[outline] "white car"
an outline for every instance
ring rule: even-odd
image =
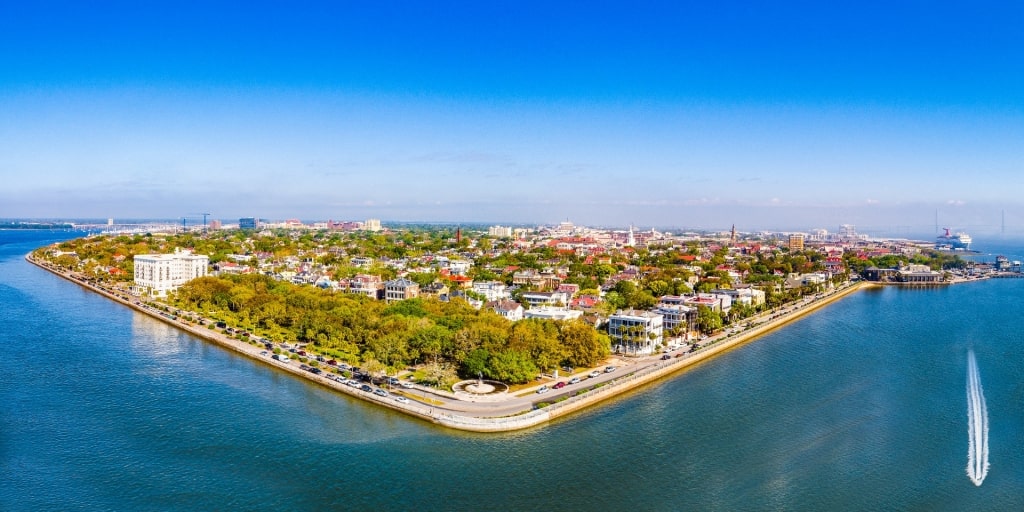
[[[597,370],[595,370],[589,373],[589,375],[590,378],[595,378],[599,376],[600,376],[601,372]]]
[[[617,368],[614,366],[606,366],[604,370],[605,373],[609,373],[614,372]]]
[[[536,393],[538,394],[542,394],[546,393],[551,390],[545,385],[537,389]]]
[[[402,381],[400,385],[404,388],[410,389],[414,387],[414,383],[410,381]]]
[[[402,396],[395,396],[394,399],[397,402],[404,404],[408,404],[409,402],[410,401],[406,398]]]

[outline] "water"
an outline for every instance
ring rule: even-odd
[[[29,265],[21,256],[61,233],[0,232],[0,308],[5,327],[0,332],[0,482],[0,510],[322,510],[326,509],[505,510],[1017,510],[1024,507],[1024,446],[1023,321],[1016,306],[1024,297],[1024,280],[995,280],[935,290],[884,289],[861,292],[740,349],[590,411],[527,432],[487,435],[452,432],[324,390],[190,337]],[[979,487],[963,472],[970,443],[965,384],[972,348],[984,387],[989,429],[989,471]]]
[[[968,464],[966,469],[969,477],[976,486],[981,486],[989,470],[988,415],[974,351],[970,349],[968,356],[967,391],[968,417]]]

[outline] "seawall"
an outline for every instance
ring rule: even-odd
[[[535,427],[556,418],[563,417],[676,373],[738,347],[863,288],[875,285],[863,282],[851,285],[801,306],[790,306],[787,312],[777,314],[742,332],[728,336],[683,357],[661,361],[649,367],[629,373],[596,387],[540,408],[515,415],[502,417],[469,416],[419,403],[402,404],[389,397],[381,397],[301,369],[296,364],[285,364],[262,355],[262,348],[179,318],[173,318],[165,312],[148,306],[134,298],[104,289],[44,261],[38,261],[28,253],[26,260],[65,279],[198,337],[265,364],[356,398],[369,401],[396,411],[452,429],[476,432],[505,432]]]

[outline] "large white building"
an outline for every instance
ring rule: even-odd
[[[511,227],[495,226],[491,226],[488,230],[488,235],[501,238],[508,238],[512,237],[513,233],[513,229]]]
[[[174,254],[157,254],[135,255],[134,260],[134,281],[136,293],[162,297],[166,296],[167,292],[176,290],[180,286],[189,280],[207,275],[209,257],[205,255],[195,255],[188,251],[183,251],[176,249]]]
[[[608,331],[614,347],[619,351],[631,355],[645,355],[654,353],[659,345],[663,342],[663,315],[649,311],[627,310],[622,310],[610,316],[608,322]]]

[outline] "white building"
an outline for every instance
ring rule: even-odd
[[[487,302],[498,301],[506,299],[510,296],[507,291],[507,287],[503,282],[489,281],[483,282],[474,282],[472,286],[472,291],[484,296]]]
[[[574,320],[582,317],[583,312],[578,310],[570,310],[565,308],[547,307],[538,307],[523,311],[523,318],[528,319],[533,318],[555,320],[561,321],[566,320]]]
[[[488,230],[488,235],[500,238],[509,238],[513,236],[513,231],[511,227],[495,226],[491,226]]]
[[[486,308],[494,310],[498,314],[511,321],[517,321],[524,318],[524,310],[520,304],[514,301],[508,300],[500,300],[498,301],[491,301],[486,304]]]
[[[371,219],[366,220],[364,224],[364,230],[368,231],[375,232],[381,231],[382,227],[381,228],[381,223],[379,219]]]
[[[652,312],[663,316],[663,328],[671,332],[675,331],[680,336],[687,339],[690,332],[695,331],[695,326],[697,314],[697,309],[683,305],[663,304],[658,305]]]
[[[613,347],[624,353],[632,355],[646,355],[654,353],[663,340],[663,316],[654,312],[634,310],[622,310],[609,317],[608,324],[608,332],[612,339]]]
[[[183,251],[176,249],[174,254],[158,254],[136,255],[134,259],[134,281],[136,293],[164,297],[169,291],[173,291],[189,280],[207,275],[209,257],[205,255],[195,255],[188,251]]]

